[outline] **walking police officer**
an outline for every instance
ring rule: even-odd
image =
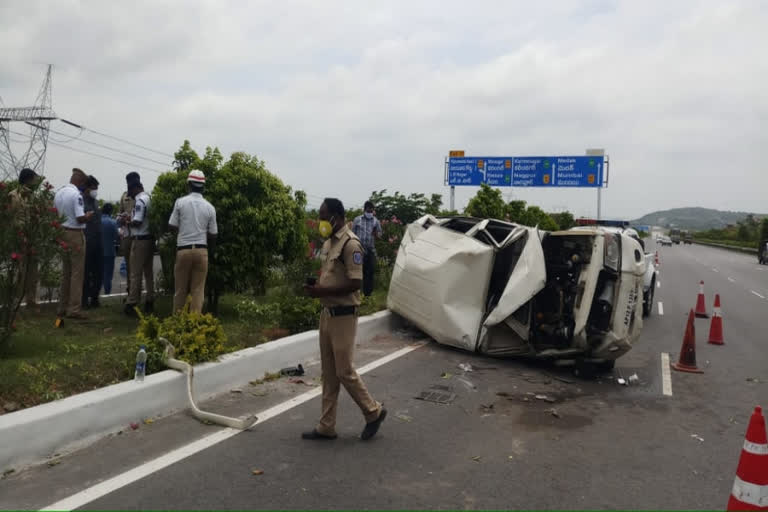
[[[303,439],[318,440],[336,439],[336,422],[338,395],[342,384],[365,416],[366,425],[361,435],[364,441],[375,435],[386,416],[386,409],[371,397],[363,381],[353,367],[353,357],[358,319],[357,318],[362,277],[363,248],[359,240],[346,225],[344,205],[338,199],[326,198],[319,210],[321,236],[327,238],[321,250],[322,267],[320,279],[316,284],[309,282],[305,285],[306,292],[312,297],[319,298],[323,308],[320,319],[319,334],[322,370],[322,415],[320,421],[312,431],[302,434]]]
[[[217,234],[216,210],[203,196],[206,175],[201,171],[192,169],[187,178],[189,194],[176,201],[169,222],[170,229],[178,231],[176,259],[174,273],[175,286],[174,305],[174,312],[181,310],[185,305],[187,297],[191,295],[190,312],[202,312],[205,286],[208,268],[208,254],[212,252]]]

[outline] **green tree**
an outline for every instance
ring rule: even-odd
[[[570,212],[566,211],[564,212],[550,214],[550,216],[558,226],[562,230],[566,230],[571,228],[575,226],[575,221],[573,216]]]
[[[374,191],[368,199],[373,202],[375,206],[377,217],[381,220],[391,220],[394,218],[399,220],[406,224],[413,222],[427,213],[438,212],[442,203],[442,197],[438,194],[433,194],[430,199],[421,193],[413,193],[407,196],[397,191],[392,195],[387,194],[387,189],[378,191]]]
[[[209,270],[206,288],[209,310],[216,313],[221,294],[228,291],[238,292],[253,291],[263,293],[270,268],[282,263],[286,265],[307,254],[307,230],[305,222],[306,195],[301,191],[294,192],[266,168],[265,163],[257,158],[242,152],[233,153],[225,164],[218,148],[207,148],[204,158],[200,159],[186,141],[175,157],[178,162],[183,162],[187,167],[179,165],[176,171],[160,176],[153,192],[153,206],[150,216],[154,228],[170,249],[162,253],[168,262],[163,264],[164,271],[172,269],[175,242],[167,230],[167,225],[175,200],[186,193],[186,176],[189,169],[198,168],[206,174],[206,197],[216,209],[219,232],[214,257],[209,260]]]
[[[521,223],[524,219],[526,208],[526,201],[522,200],[513,200],[508,203],[507,208],[507,215],[511,222],[517,223]]]
[[[536,206],[528,206],[524,216],[524,220],[520,223],[533,227],[538,226],[540,230],[553,231],[557,231],[559,227],[552,217],[545,212],[540,208]]]
[[[465,210],[466,214],[473,217],[482,218],[504,219],[507,209],[500,190],[492,188],[486,184],[482,184],[480,189],[475,196],[471,198]]]
[[[760,226],[760,240],[767,240],[768,238],[768,217],[766,217],[762,219]]]

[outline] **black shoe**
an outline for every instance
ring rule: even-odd
[[[149,314],[154,313],[154,302],[148,302],[150,301],[144,303],[144,313],[145,313]]]
[[[126,304],[124,308],[124,312],[127,316],[135,318],[139,316],[138,315],[135,309],[135,305],[131,304]]]
[[[387,413],[386,409],[382,407],[378,418],[375,420],[367,423],[361,435],[361,440],[368,440],[372,438],[378,431],[382,422],[383,422],[386,417]]]
[[[90,308],[98,308],[100,307],[100,303],[98,299],[93,299],[90,304]]]
[[[322,434],[313,429],[312,431],[302,433],[302,439],[309,440],[334,440],[338,437],[335,434],[331,436]]]

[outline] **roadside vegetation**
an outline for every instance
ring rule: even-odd
[[[764,218],[759,222],[751,213],[746,219],[735,224],[722,229],[714,229],[696,232],[692,234],[694,240],[732,246],[757,249],[760,241],[768,239],[768,217]]]

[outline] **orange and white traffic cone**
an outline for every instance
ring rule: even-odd
[[[712,318],[709,335],[708,343],[719,345],[724,345],[722,318],[720,300],[719,294],[716,294],[715,298]]]
[[[695,341],[694,312],[690,310],[688,320],[681,350],[678,362],[670,365],[676,370],[691,373],[704,373],[696,366]]]
[[[700,290],[697,299],[696,307],[695,312],[695,316],[701,318],[708,318],[709,316],[706,311],[704,291],[704,284],[703,279],[700,283]]]
[[[658,249],[655,253],[654,265],[655,264],[657,267],[659,264],[659,258]]]
[[[764,511],[768,510],[768,438],[766,432],[766,426],[761,407],[757,406],[752,415],[747,429],[745,441],[740,457],[732,490],[727,506],[727,511],[744,510],[753,510]]]

